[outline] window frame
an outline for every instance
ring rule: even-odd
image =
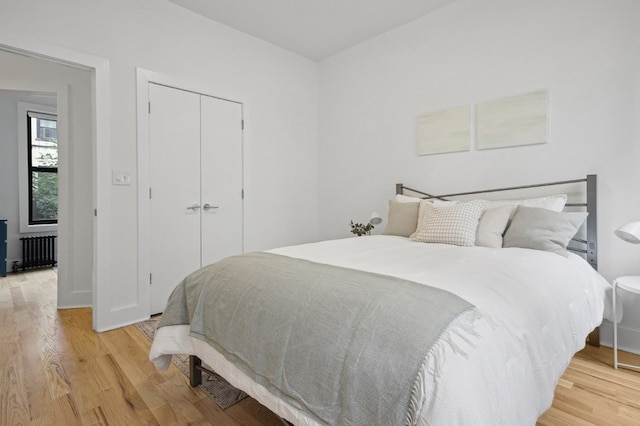
[[[57,128],[57,114],[46,114],[35,111],[27,111],[27,158],[28,162],[27,169],[29,210],[28,215],[28,220],[29,226],[57,224],[57,214],[55,219],[34,219],[34,209],[33,178],[34,172],[45,173],[54,173],[57,179],[58,170],[58,166],[54,167],[33,166],[33,143],[34,139],[33,134],[33,119],[41,119],[56,122],[56,130]],[[56,201],[57,199],[57,190],[56,192]],[[57,142],[57,134],[56,136],[56,144]]]
[[[30,224],[31,210],[30,202],[32,195],[31,185],[30,152],[31,141],[30,138],[30,119],[27,112],[32,112],[38,114],[57,117],[57,108],[53,106],[23,102],[18,102],[17,127],[18,131],[19,177],[18,175],[19,197],[19,213],[20,233],[30,233],[57,232],[58,226],[57,222],[48,221],[48,223],[38,222]],[[58,190],[60,186],[60,182],[58,180]],[[57,172],[61,166],[58,164]],[[59,131],[59,119],[58,121],[58,133]]]

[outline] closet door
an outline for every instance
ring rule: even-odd
[[[181,280],[193,271],[226,257],[243,253],[242,104],[155,84],[149,84],[150,111],[149,115],[150,249],[151,314],[163,311],[170,293]]]
[[[206,96],[201,96],[201,146],[202,206],[202,267],[228,256],[243,253],[243,207],[242,192],[243,184],[242,161],[242,104]]]
[[[200,95],[155,84],[149,84],[150,113],[149,118],[150,148],[149,156],[150,176],[150,249],[151,314],[162,312],[172,290],[185,276],[199,268],[201,259],[200,156]]]

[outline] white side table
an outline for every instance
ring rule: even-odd
[[[633,293],[640,294],[640,276],[625,276],[617,278],[613,282],[613,310],[614,342],[614,368],[623,367],[636,369],[640,369],[640,366],[621,363],[618,362],[617,327],[616,301],[617,293],[617,289],[619,288]]]

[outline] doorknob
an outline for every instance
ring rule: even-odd
[[[195,211],[201,208],[201,206],[199,204],[195,203],[191,206],[187,207],[187,209],[191,209],[191,210]]]
[[[203,210],[207,211],[211,209],[217,209],[220,207],[216,206],[213,206],[208,203],[207,203],[203,205]]]

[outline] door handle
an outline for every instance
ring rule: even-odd
[[[191,206],[190,206],[186,208],[194,211],[195,211],[201,208],[201,206],[199,204],[195,203]]]
[[[208,203],[207,203],[203,205],[203,210],[207,211],[211,209],[217,209],[220,207],[216,206],[213,206]]]

